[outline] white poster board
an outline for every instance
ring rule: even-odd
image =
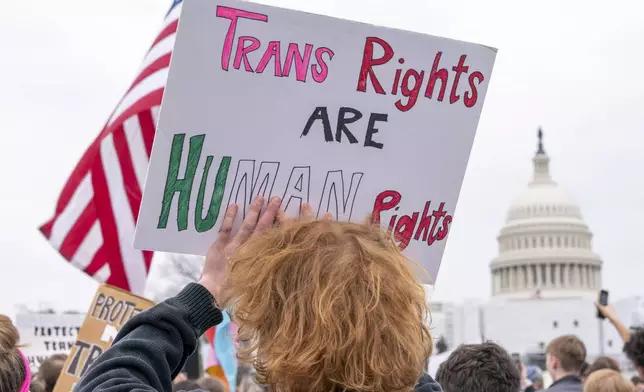
[[[341,220],[362,221],[371,211],[384,227],[390,227],[407,255],[423,265],[431,277],[436,278],[497,52],[485,46],[239,1],[190,0],[184,3],[135,236],[135,248],[204,255],[216,236],[227,205],[234,203],[247,207],[254,195],[280,196],[287,211],[296,214],[302,201],[311,202],[318,217],[328,211]],[[425,283],[432,283],[429,277],[421,275]]]
[[[18,313],[16,316],[16,326],[20,335],[20,343],[25,346],[22,349],[29,362],[33,371],[36,371],[45,359],[52,355],[62,353],[68,355],[74,345],[77,336],[85,317],[85,314],[51,314],[29,313]]]

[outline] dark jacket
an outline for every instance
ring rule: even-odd
[[[566,376],[552,383],[550,387],[546,390],[549,392],[583,392],[583,385],[581,380],[579,377],[570,375],[572,376]]]
[[[76,392],[149,392],[153,391],[172,392],[172,380],[178,375],[189,356],[195,351],[198,339],[206,330],[222,321],[222,314],[214,305],[214,299],[202,285],[191,283],[176,296],[132,318],[120,331],[112,346],[95,361],[74,390]],[[442,392],[440,387],[429,375],[423,375],[416,388],[416,392]]]

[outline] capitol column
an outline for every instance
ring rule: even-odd
[[[554,276],[555,278],[553,283],[553,287],[555,288],[559,288],[560,286],[560,270],[561,264],[558,263],[554,265]]]
[[[512,291],[516,290],[516,270],[513,268],[515,267],[509,267],[510,285],[510,290],[512,290]]]
[[[553,283],[551,278],[552,278],[551,268],[552,268],[551,264],[547,262],[546,267],[545,286],[546,287],[552,287]]]
[[[532,265],[533,264],[528,264],[526,267],[527,283],[526,288],[529,289],[533,287]]]

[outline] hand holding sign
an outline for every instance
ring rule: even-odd
[[[271,227],[277,217],[280,210],[281,199],[277,197],[272,198],[260,218],[260,213],[264,204],[264,198],[260,196],[254,199],[246,216],[238,232],[233,237],[232,233],[235,220],[239,209],[236,204],[230,205],[227,210],[217,239],[209,249],[204,266],[200,284],[207,288],[216,300],[221,300],[221,293],[226,277],[226,267],[229,256],[233,253],[245,242],[253,235],[258,234]]]
[[[411,263],[425,283],[432,283],[437,275],[497,51],[485,46],[235,0],[185,2],[183,7],[147,177],[135,235],[135,248],[211,256],[213,233],[220,231],[225,220],[222,206],[236,204],[235,213],[246,218],[253,198],[280,196],[282,209],[289,215],[297,215],[307,203],[316,219],[330,212],[339,221],[357,221],[372,213],[374,222],[393,233],[395,241],[408,258],[418,261],[426,271]]]

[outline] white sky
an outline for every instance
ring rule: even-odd
[[[644,3],[634,0],[599,1],[591,0],[546,0],[529,2],[508,0],[399,0],[395,1],[372,0],[264,0],[270,4],[480,43],[500,49],[438,280],[434,299],[454,301],[489,295],[489,262],[497,253],[496,238],[510,203],[524,188],[530,177],[537,125],[543,125],[554,178],[564,186],[581,205],[583,214],[595,235],[594,248],[604,259],[603,279],[613,298],[644,294],[642,248],[644,209],[644,77],[640,69],[644,61]],[[52,215],[56,198],[73,167],[99,130],[136,72],[138,65],[158,30],[170,0],[22,0],[4,2],[0,16],[0,159],[4,181],[0,193],[0,313],[13,314],[15,303],[36,307],[42,301],[58,308],[86,310],[97,284],[65,263],[41,237],[36,228]]]

